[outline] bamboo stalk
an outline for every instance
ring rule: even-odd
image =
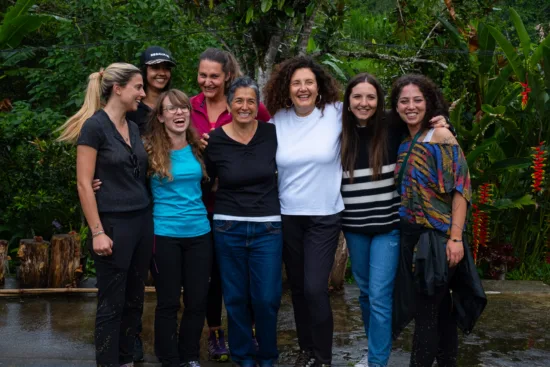
[[[99,289],[95,288],[31,288],[27,289],[0,289],[0,297],[30,296],[31,295],[66,294],[76,294],[97,293]],[[155,293],[155,287],[149,286],[145,286],[145,293]]]

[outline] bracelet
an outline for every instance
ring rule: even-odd
[[[94,238],[102,234],[106,234],[105,233],[104,231],[99,231],[97,232],[92,234],[92,238]]]
[[[460,243],[464,241],[461,239],[449,239],[453,242],[455,242]]]

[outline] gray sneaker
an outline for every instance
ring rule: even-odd
[[[201,367],[199,361],[187,361],[189,362],[182,363],[181,362],[180,367]]]
[[[362,357],[359,362],[354,365],[354,367],[368,367],[368,354],[366,351],[365,353]]]

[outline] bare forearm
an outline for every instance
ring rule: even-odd
[[[92,231],[92,233],[96,233],[99,231],[104,231],[99,217],[96,200],[91,184],[79,183],[78,186],[78,190],[81,206],[88,224]]]
[[[452,215],[451,224],[452,222],[451,231],[451,238],[456,239],[462,239],[462,235],[464,228],[466,218],[467,208],[467,202],[460,192],[455,191],[453,195],[452,204]]]

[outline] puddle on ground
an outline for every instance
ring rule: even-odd
[[[0,298],[0,344],[1,358],[22,358],[75,359],[94,360],[93,334],[96,302],[94,296],[58,296],[45,297]],[[492,366],[497,367],[520,366],[550,366],[550,294],[490,295],[487,307],[472,334],[467,337],[460,335],[458,366]],[[332,295],[331,299],[334,316],[334,355],[333,364],[343,366],[351,365],[360,358],[366,343],[358,300],[358,288],[348,285],[344,292]],[[285,290],[278,322],[280,355],[280,364],[293,364],[298,352],[297,342],[289,291]],[[407,366],[412,343],[412,324],[394,344],[389,367]],[[153,355],[153,334],[155,298],[154,294],[147,294],[144,308],[143,337],[146,354]],[[207,360],[206,328],[201,343],[201,359]]]

